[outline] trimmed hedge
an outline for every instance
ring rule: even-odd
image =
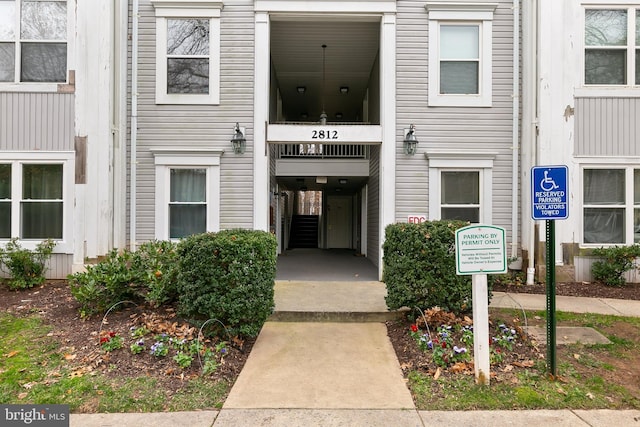
[[[466,226],[466,221],[427,221],[419,224],[400,223],[389,225],[385,230],[383,281],[386,283],[387,291],[386,303],[390,309],[399,309],[403,307],[426,309],[437,306],[445,310],[458,314],[466,313],[472,309],[472,292],[471,275],[456,276],[455,259],[455,231],[459,228]]]
[[[257,336],[262,326],[274,308],[274,285],[276,273],[276,253],[277,243],[274,235],[267,232],[241,229],[234,229],[196,235],[183,239],[178,246],[179,273],[178,278],[179,306],[182,314],[199,320],[216,319],[223,323],[231,335]]]

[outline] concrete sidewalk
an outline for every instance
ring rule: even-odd
[[[417,411],[414,406],[382,321],[362,314],[390,315],[384,303],[385,287],[379,282],[307,282],[277,281],[276,286],[276,313],[264,326],[242,371],[221,410],[177,413],[129,414],[71,414],[71,427],[120,427],[150,425],[161,427],[308,426],[377,426],[417,427],[451,425],[490,427],[514,425],[539,426],[591,426],[640,425],[640,411],[581,410],[531,411]],[[557,297],[557,311],[587,312],[640,317],[640,301],[628,301],[566,297]],[[535,310],[545,310],[546,295],[499,293],[495,292],[490,306]],[[286,313],[292,318],[302,321],[278,321],[278,313]],[[346,319],[347,323],[327,322],[327,316]]]

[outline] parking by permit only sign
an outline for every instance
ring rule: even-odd
[[[507,272],[505,233],[505,229],[500,227],[488,225],[471,225],[457,230],[455,235],[456,257],[456,274],[461,275],[486,274],[501,274]]]
[[[566,165],[559,166],[533,166],[531,172],[532,210],[532,218],[535,220],[545,220],[568,219],[568,190],[567,186],[568,176],[568,169]]]

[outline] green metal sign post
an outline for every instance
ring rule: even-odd
[[[557,376],[556,365],[556,300],[555,255],[555,220],[547,220],[546,224],[546,307],[547,327],[546,331],[547,345],[547,366],[550,377],[554,380]]]

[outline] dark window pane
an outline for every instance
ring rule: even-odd
[[[21,19],[21,39],[30,40],[66,40],[67,14],[66,2],[56,1],[27,1],[23,0],[22,4]]]
[[[0,238],[11,238],[11,202],[0,202]]]
[[[209,60],[202,58],[187,59],[173,58],[168,58],[167,71],[168,69],[167,80],[167,89],[169,94],[209,94]]]
[[[599,244],[614,243],[620,244],[625,243],[625,238],[624,209],[620,208],[585,208],[583,221],[584,223],[584,243],[595,243]]]
[[[626,60],[626,50],[591,50],[587,49],[585,53],[585,84],[626,84],[626,71],[627,67]]]
[[[62,200],[62,184],[63,166],[60,164],[34,164],[23,166],[23,199],[28,200]]]
[[[442,172],[441,177],[442,182],[441,193],[441,204],[479,204],[479,172]]]
[[[11,199],[12,192],[11,183],[11,171],[12,169],[10,164],[0,164],[0,199]]]
[[[640,85],[640,50],[636,50],[635,55],[635,64],[636,68],[635,75],[635,83],[636,85]]]
[[[22,49],[21,72],[21,81],[26,82],[66,82],[67,58],[67,47],[66,43],[22,43]]]
[[[441,210],[441,215],[442,219],[447,220],[457,220],[468,221],[472,223],[479,223],[479,208],[473,208],[471,207],[467,208],[455,207],[443,207]]]
[[[583,197],[585,205],[620,205],[625,203],[625,171],[621,169],[584,169],[584,180]]]
[[[172,55],[184,56],[191,55],[209,55],[209,21],[202,19],[169,19],[167,22],[167,54]]]
[[[15,43],[0,43],[0,81],[5,82],[14,82],[15,64]]]
[[[63,202],[23,202],[21,205],[21,238],[26,239],[44,239],[49,238],[58,239],[62,239],[62,234]]]
[[[476,61],[450,61],[441,61],[440,66],[440,94],[479,94],[479,63]]]
[[[194,234],[202,233],[206,231],[206,205],[202,204],[195,205],[181,204],[179,205],[169,205],[169,237],[172,239],[182,238]]]
[[[635,209],[634,212],[634,243],[640,243],[640,209]]]
[[[590,46],[623,46],[627,44],[627,11],[623,9],[587,9],[585,12],[585,45]]]

